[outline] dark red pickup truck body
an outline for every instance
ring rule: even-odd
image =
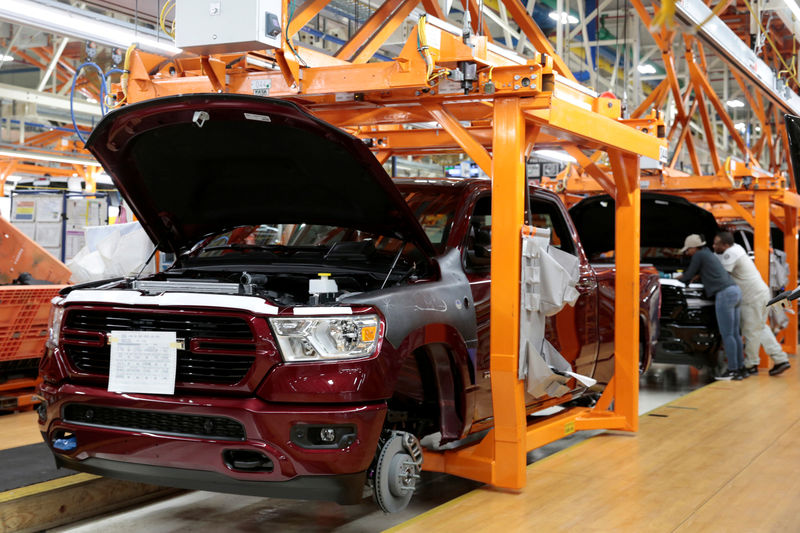
[[[242,272],[237,262],[248,261],[248,271],[258,271],[257,257],[264,257],[264,291],[251,294],[186,294],[179,289],[148,292],[129,279],[75,288],[56,303],[50,339],[41,367],[39,426],[59,465],[120,478],[180,487],[269,496],[333,500],[348,504],[359,501],[383,432],[389,428],[422,436],[438,433],[440,444],[457,441],[492,426],[489,362],[489,311],[490,277],[486,260],[471,259],[473,217],[480,216],[490,229],[490,181],[476,180],[399,180],[396,185],[433,241],[434,257],[403,259],[411,275],[391,272],[365,277],[363,292],[353,291],[325,304],[290,303],[287,274],[303,280],[314,278],[325,265],[342,284],[359,278],[363,264],[388,260],[371,245],[365,260],[308,266],[317,252],[306,250],[311,259],[292,263],[284,245],[273,252],[234,250],[233,254],[208,257],[192,266],[176,266],[151,278],[164,285],[222,281],[224,271]],[[543,189],[530,189],[532,221],[553,227],[553,244],[580,258],[579,300],[548,320],[547,337],[577,372],[599,380],[592,391],[570,380],[571,392],[559,397],[527,398],[530,412],[600,391],[613,375],[614,308],[613,267],[594,270],[585,257],[575,230],[559,197]],[[175,394],[109,393],[109,335],[112,330],[174,331],[186,344],[178,349]],[[343,324],[352,318],[377,317],[377,344],[370,356],[339,360],[289,361],[278,344],[274,320],[301,316],[336,317]],[[641,276],[641,364],[647,366],[657,331],[660,292],[655,272],[644,270]],[[306,119],[299,110],[264,99],[271,107],[262,111],[255,99],[227,97],[255,112],[270,113],[274,125],[285,112],[295,123]],[[445,225],[426,227],[426,216],[438,198],[449,198]],[[212,117],[204,129],[214,124],[214,97],[201,101]],[[440,298],[437,294],[460,294],[454,305]],[[329,137],[350,142],[343,133],[324,130]],[[421,234],[408,220],[404,235]],[[425,195],[432,202],[415,203],[413,196]],[[330,429],[330,440],[320,440],[321,429]],[[356,140],[351,150],[369,154]],[[327,258],[334,251],[323,247]],[[136,211],[137,197],[130,195]]]

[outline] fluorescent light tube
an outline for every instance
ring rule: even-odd
[[[101,167],[100,163],[95,160],[85,158],[65,156],[40,152],[32,152],[24,150],[16,150],[0,149],[0,157],[4,157],[27,160],[35,160],[71,164],[76,164],[88,166]]]
[[[567,23],[571,24],[575,24],[579,22],[578,18],[572,15],[565,12],[562,12],[559,14],[552,10],[549,14],[550,18],[562,24],[566,24]]]
[[[30,26],[62,35],[95,42],[109,46],[125,48],[136,42],[141,50],[169,57],[179,54],[183,51],[167,40],[161,41],[154,38],[114,24],[104,22],[63,10],[56,9],[28,0],[1,0],[0,5],[0,19],[13,23]]]

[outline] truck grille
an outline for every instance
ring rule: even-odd
[[[661,319],[675,319],[686,307],[686,300],[681,289],[677,287],[662,284],[661,289],[662,300],[661,305]]]
[[[245,377],[254,361],[254,357],[226,355],[194,354],[185,350],[177,350],[177,358],[176,381],[181,382],[190,382],[232,384],[237,383]],[[72,362],[80,371],[92,374],[108,375],[110,363],[110,348],[106,346],[102,347],[64,345],[66,353]]]
[[[125,430],[133,430],[164,434],[230,440],[244,440],[246,435],[243,425],[235,420],[223,417],[218,417],[191,415],[106,407],[82,404],[67,404],[64,409],[64,421],[77,424]]]
[[[254,340],[248,323],[244,319],[236,317],[220,316],[196,315],[126,312],[113,312],[109,313],[89,310],[71,310],[67,313],[65,328],[89,331],[98,331],[106,333],[113,330],[150,331],[175,331],[178,338],[206,337],[247,340]]]
[[[176,381],[186,383],[235,384],[244,379],[253,365],[257,349],[256,342],[249,324],[245,318],[234,316],[219,316],[158,311],[149,312],[103,311],[80,309],[69,309],[66,313],[62,334],[62,344],[68,358],[79,371],[91,374],[104,376],[108,375],[110,363],[110,348],[107,344],[107,335],[113,330],[134,331],[175,331],[177,339],[183,339],[185,348],[177,350]]]

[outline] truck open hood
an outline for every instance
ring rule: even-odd
[[[716,234],[720,230],[715,218],[710,212],[678,196],[642,191],[641,196],[641,247],[675,248],[679,249],[683,247],[685,236],[694,233],[701,234],[710,247]],[[615,249],[615,202],[608,194],[583,199],[569,210],[571,216],[577,229],[584,249],[589,257],[595,254],[609,251]]]
[[[316,118],[289,101],[243,95],[201,94],[156,99],[123,107],[108,114],[96,127],[86,146],[101,163],[160,250],[174,252],[186,250],[207,235],[241,225],[303,223],[347,227],[394,237],[413,243],[423,252],[433,256],[434,248],[386,172],[362,141]]]

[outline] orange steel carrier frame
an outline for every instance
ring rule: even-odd
[[[422,0],[430,15],[414,29],[398,57],[386,62],[367,62],[416,6],[419,0],[388,0],[334,57],[295,45],[294,50],[284,42],[325,6],[327,1],[310,0],[301,5],[291,21],[283,19],[284,47],[273,51],[167,59],[137,51],[130,54],[126,84],[116,87],[120,102],[130,103],[169,95],[208,92],[254,93],[254,87],[268,87],[268,95],[301,103],[315,115],[367,141],[381,163],[395,155],[465,153],[492,177],[493,199],[491,330],[491,376],[494,428],[476,445],[452,451],[425,452],[423,469],[448,473],[516,490],[525,486],[526,452],[579,430],[610,429],[637,431],[638,422],[639,245],[639,156],[659,159],[666,142],[655,135],[664,125],[657,111],[635,121],[621,120],[619,100],[599,97],[579,86],[518,0],[503,0],[510,14],[541,53],[529,60],[493,45],[490,36],[473,36],[465,43],[459,30],[431,16],[441,14],[435,1]],[[616,196],[616,259],[615,374],[595,408],[576,408],[528,425],[524,397],[524,382],[517,379],[519,332],[520,231],[523,225],[524,193],[526,189],[525,158],[534,145],[580,151],[601,151],[607,154],[611,169],[596,174]],[[467,94],[443,79],[447,70],[456,69],[461,61],[476,63],[478,80]],[[277,70],[253,67],[254,59],[275,63]]]
[[[726,110],[724,100],[715,92],[707,75],[708,67],[703,45],[698,35],[678,32],[674,27],[653,25],[653,19],[660,13],[661,7],[653,2],[654,16],[650,15],[642,0],[631,0],[632,6],[658,46],[666,69],[666,76],[631,114],[631,123],[641,118],[650,110],[662,108],[671,94],[678,115],[666,134],[667,141],[675,140],[675,149],[665,169],[643,171],[640,181],[641,189],[678,195],[709,208],[718,219],[742,219],[754,228],[755,263],[765,281],[769,281],[770,223],[774,224],[784,232],[784,244],[789,272],[786,290],[797,288],[798,272],[798,220],[800,201],[792,169],[787,131],[781,115],[782,103],[773,99],[731,66],[731,71],[761,127],[761,136],[749,147]],[[567,148],[580,168],[569,168],[556,179],[544,179],[542,185],[559,193],[568,205],[579,201],[583,196],[605,192],[614,195],[613,190],[600,178],[607,166],[597,165],[598,157],[589,158],[579,151]],[[798,302],[790,303],[789,323],[780,336],[785,352],[796,354],[798,341]],[[737,152],[738,159],[720,157],[716,141],[717,133],[709,115],[709,107],[716,111],[722,122],[722,134],[730,137]],[[703,176],[697,148],[697,135],[690,126],[691,118],[698,114],[701,118],[703,143],[707,146],[714,174]],[[684,146],[694,174],[675,170]],[[689,74],[689,83],[681,88],[677,74],[680,64]],[[676,39],[683,42],[683,55],[677,55],[672,47]],[[762,349],[760,367],[768,367],[768,358]],[[790,178],[783,171],[783,162],[787,166]]]

